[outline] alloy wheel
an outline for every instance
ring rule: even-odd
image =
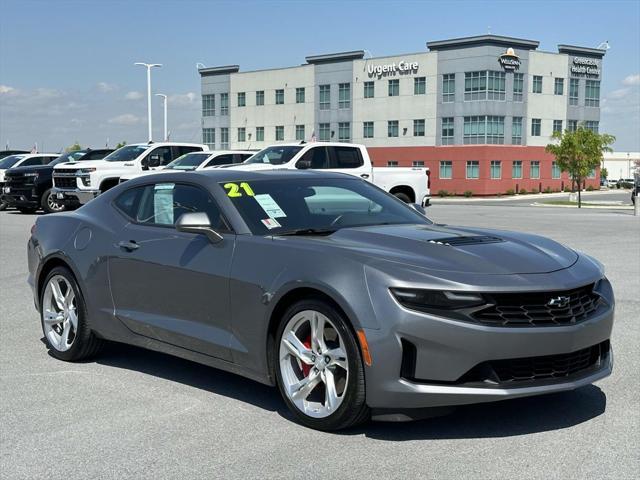
[[[58,212],[64,210],[64,205],[59,203],[55,200],[55,197],[51,192],[46,199],[47,205],[50,211],[54,212]]]
[[[294,315],[284,328],[280,342],[279,353],[279,365],[285,394],[302,414],[315,418],[325,418],[334,413],[342,404],[347,388],[349,376],[348,360],[343,340],[335,326],[328,317],[315,310],[305,310]]]
[[[42,306],[42,315],[44,332],[51,346],[58,351],[63,352],[71,348],[77,334],[78,324],[77,303],[74,291],[69,281],[63,275],[54,275],[49,281],[44,292]]]

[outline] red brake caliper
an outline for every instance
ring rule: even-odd
[[[307,365],[306,363],[299,361],[302,372],[305,378],[306,377],[308,376],[311,369],[311,365]],[[309,335],[302,343],[309,349],[311,349],[311,336]]]

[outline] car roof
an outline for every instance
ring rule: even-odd
[[[150,143],[135,143],[124,145],[125,146],[146,146],[150,147],[163,146],[186,146],[207,147],[203,144],[196,143],[174,142],[154,142]]]
[[[300,142],[282,143],[272,144],[265,147],[265,148],[285,146],[289,147],[292,146],[306,147],[309,146],[338,146],[345,147],[343,146],[352,147],[363,147],[359,144],[339,142],[315,141],[317,142],[306,142],[302,143]]]

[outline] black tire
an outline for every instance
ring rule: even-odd
[[[2,211],[6,209],[7,207],[7,203],[1,200],[0,201],[0,211]]]
[[[59,266],[53,269],[47,276],[39,293],[41,325],[47,348],[50,354],[56,358],[65,361],[78,361],[90,358],[94,356],[99,352],[103,345],[104,341],[96,336],[91,330],[87,321],[88,315],[83,297],[74,276],[68,268]],[[72,287],[76,298],[76,309],[78,317],[78,328],[73,343],[69,349],[65,351],[60,351],[51,344],[45,330],[44,323],[44,312],[43,303],[46,287],[50,279],[57,275],[63,276]]]
[[[26,214],[32,214],[36,212],[37,210],[36,208],[28,207],[17,207],[17,210],[21,212],[19,213]]]
[[[397,192],[393,194],[395,197],[399,199],[405,203],[411,203],[411,201],[408,195],[402,192]]]
[[[335,431],[354,426],[369,420],[370,416],[370,411],[366,403],[364,368],[360,349],[353,333],[347,321],[339,311],[329,303],[321,299],[311,298],[297,302],[288,308],[281,319],[272,348],[271,357],[275,371],[278,388],[287,406],[299,422],[308,427],[323,431]],[[300,411],[285,393],[280,365],[278,351],[281,339],[286,325],[293,316],[304,310],[315,310],[329,318],[342,338],[348,358],[349,375],[343,401],[334,413],[324,418],[313,418]]]
[[[60,212],[65,210],[65,206],[58,203],[52,199],[52,189],[47,189],[44,193],[41,198],[41,206],[45,213],[53,213]],[[52,204],[58,205],[58,208],[54,208]]]

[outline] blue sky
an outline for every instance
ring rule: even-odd
[[[364,48],[376,56],[423,51],[427,41],[488,33],[540,40],[540,50],[556,51],[559,43],[594,47],[606,39],[611,45],[603,67],[601,130],[619,137],[615,149],[640,151],[640,1],[455,1],[360,1],[239,1],[235,2],[175,0],[135,1],[0,1],[0,149],[8,142],[12,148],[29,148],[37,141],[43,149],[56,151],[78,140],[83,145],[103,146],[108,138],[112,145],[121,140],[142,141],[146,138],[145,70],[132,64],[137,61],[164,63],[164,68],[154,71],[154,91],[170,95],[169,121],[173,139],[200,141],[200,91],[197,61],[208,66],[238,64],[245,70],[302,64],[306,55]],[[160,99],[154,99],[154,131],[158,139],[162,122]]]

